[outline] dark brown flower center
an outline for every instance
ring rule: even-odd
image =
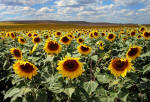
[[[83,39],[79,39],[80,44],[82,41],[83,43]]]
[[[100,43],[100,46],[103,46],[103,43]]]
[[[135,56],[137,54],[138,50],[138,48],[131,48],[129,52],[128,53],[129,56]]]
[[[30,33],[27,35],[30,37],[33,35]]]
[[[89,50],[89,47],[81,46],[81,50],[85,52]]]
[[[29,64],[31,63],[27,63],[23,65],[20,65],[21,70],[25,72],[26,73],[30,73],[34,70],[33,65]]]
[[[16,49],[13,51],[13,52],[16,57],[20,57],[21,55],[20,51]]]
[[[141,28],[141,31],[144,31],[145,29],[146,28]]]
[[[72,38],[72,35],[68,35],[68,36]]]
[[[63,36],[62,41],[66,43],[67,41],[68,43],[69,39],[68,37],[64,37]]]
[[[131,34],[133,37],[136,33],[135,32],[131,32]]]
[[[12,32],[11,35],[12,37],[16,37],[15,36]]]
[[[25,42],[25,40],[21,38],[21,40],[20,38],[21,42]]]
[[[103,33],[100,35],[105,36],[105,33]]]
[[[127,40],[127,38],[123,38],[123,40]]]
[[[150,37],[150,33],[146,32],[144,34],[145,37]]]
[[[50,50],[54,50],[54,51],[58,49],[59,47],[59,45],[58,44],[51,41],[48,43],[48,49]]]
[[[45,37],[47,40],[49,36],[47,35]]]
[[[93,37],[93,34],[91,32],[90,36]]]
[[[138,38],[141,38],[141,35],[139,35]]]
[[[117,58],[113,60],[112,64],[113,68],[114,68],[119,71],[123,71],[128,65],[128,61],[122,61],[118,58]]]
[[[37,43],[41,42],[40,41],[40,39],[41,38],[38,37],[34,38],[34,41]]]
[[[34,36],[37,36],[37,34],[34,34]]]
[[[98,36],[98,33],[96,32],[93,33],[95,34],[93,35]]]
[[[108,38],[111,39],[115,38],[114,37],[114,35],[113,34],[109,34]]]
[[[79,66],[79,65],[76,60],[68,60],[64,62],[63,67],[68,71],[72,72],[76,70]]]
[[[59,32],[57,32],[58,37],[60,35],[62,34]]]

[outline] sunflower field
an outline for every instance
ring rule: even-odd
[[[139,25],[135,26],[101,26],[97,27],[83,26],[77,26],[63,25],[55,27],[50,27],[40,28],[38,24],[39,30],[32,27],[23,26],[23,24],[21,28],[14,29],[13,25],[1,29],[0,36],[0,102],[149,102],[150,100],[150,27],[146,26]]]

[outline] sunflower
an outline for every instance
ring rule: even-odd
[[[139,39],[143,36],[139,35],[138,34],[137,39]]]
[[[146,31],[146,27],[142,26],[139,30],[141,32],[142,32]]]
[[[150,39],[150,32],[145,32],[141,35],[146,39]]]
[[[82,44],[77,47],[78,52],[84,55],[88,55],[90,52],[91,54],[92,48]]]
[[[128,38],[127,37],[123,37],[122,40],[126,41]]]
[[[26,40],[22,37],[18,37],[18,42],[21,44],[25,44],[26,42]]]
[[[49,35],[44,35],[44,38],[47,39],[49,38]]]
[[[20,49],[18,48],[12,48],[11,47],[10,52],[14,57],[14,58],[19,60],[22,59],[22,53]]]
[[[90,32],[89,34],[89,38],[94,38],[94,36],[93,32]]]
[[[101,33],[101,35],[103,38],[106,34],[105,33]]]
[[[126,57],[132,60],[133,60],[137,57],[140,56],[142,47],[134,45],[135,46],[130,46],[130,47],[126,54]]]
[[[32,41],[35,45],[36,44],[41,42],[41,39],[37,36],[38,37],[33,37]]]
[[[71,43],[71,39],[67,36],[64,36],[60,38],[60,42],[64,44],[65,45],[69,45]]]
[[[99,36],[97,31],[94,31],[93,34],[95,38],[99,38],[97,37]]]
[[[85,41],[81,38],[78,38],[77,41],[79,43],[83,43]]]
[[[57,54],[61,52],[61,45],[59,44],[55,41],[48,39],[47,39],[45,43],[44,48],[45,52],[49,54]]]
[[[103,41],[99,41],[98,43],[100,50],[104,50],[104,42]]]
[[[115,40],[116,36],[115,34],[111,33],[109,34],[108,34],[106,39],[110,41],[111,41]]]
[[[6,34],[6,38],[10,37],[10,32],[7,32]]]
[[[37,67],[31,63],[27,61],[20,60],[16,61],[13,65],[13,68],[14,72],[20,76],[20,77],[29,78],[30,79],[37,74]]]
[[[3,40],[5,38],[5,34],[2,32],[0,36]]]
[[[130,35],[132,36],[132,37],[136,35],[136,32],[134,31],[132,31]]]
[[[33,37],[37,37],[38,35],[39,34],[35,33],[31,36]]]
[[[32,37],[32,33],[27,33],[27,36],[31,38]]]
[[[83,64],[79,61],[79,58],[77,58],[65,57],[64,59],[58,62],[58,65],[57,70],[59,70],[59,73],[62,74],[63,77],[68,77],[66,78],[72,79],[76,78],[81,75],[82,75],[83,71],[82,66],[83,68]]]
[[[16,37],[17,36],[13,33],[10,33],[10,37],[11,39],[15,39]]]
[[[61,36],[61,32],[55,32],[55,37],[60,37]]]
[[[72,39],[75,37],[71,34],[66,35]]]
[[[132,68],[132,64],[130,60],[123,58],[116,58],[112,59],[108,67],[108,68],[114,76],[119,77],[120,77],[120,75],[123,77],[125,77],[128,71],[130,71]]]

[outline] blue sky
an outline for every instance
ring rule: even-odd
[[[14,20],[51,20],[72,21],[80,21],[99,22],[103,22],[122,23],[136,23],[141,24],[141,23],[145,24],[149,23],[150,25],[150,0],[0,0],[0,19],[1,21]]]

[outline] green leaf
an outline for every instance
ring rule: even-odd
[[[114,80],[113,79],[110,75],[96,75],[97,80],[102,83],[109,83]]]
[[[84,82],[83,87],[87,93],[89,93],[91,96],[91,93],[95,91],[98,86],[98,83],[94,81],[90,81],[88,82]]]
[[[42,90],[39,90],[38,92],[37,101],[35,102],[47,102],[47,98],[48,98],[46,91]]]
[[[96,91],[96,95],[99,97],[107,97],[107,90],[106,90],[102,87],[98,87]]]
[[[9,97],[11,97],[20,92],[20,89],[18,88],[12,88],[8,90],[5,95],[4,98],[5,99]]]
[[[90,58],[93,59],[91,60],[98,61],[98,55],[95,55]]]
[[[64,90],[64,94],[65,92],[71,99],[71,97],[75,90],[75,88],[67,88]]]
[[[143,74],[144,74],[149,71],[150,71],[150,64],[149,64],[143,67]]]
[[[66,56],[69,57],[71,57],[71,54],[67,52]]]
[[[54,56],[47,55],[47,58],[43,61],[45,62],[49,62],[53,61],[54,57]]]

